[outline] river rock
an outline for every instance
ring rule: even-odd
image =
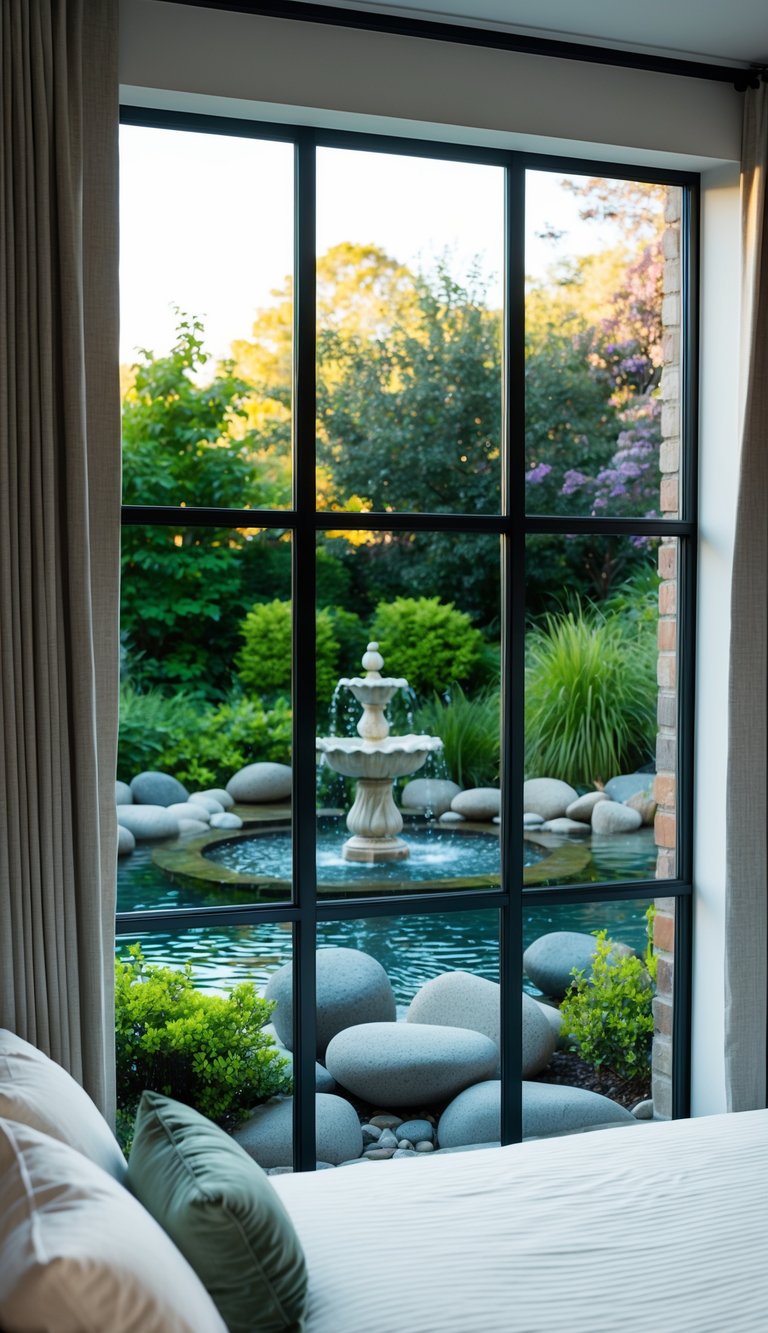
[[[315,1062],[315,1092],[320,1093],[334,1093],[336,1089],[336,1083],[325,1067],[319,1062]],[[284,1073],[293,1078],[294,1058],[293,1052],[280,1043],[276,1042],[280,1054],[285,1063]]]
[[[629,833],[641,827],[643,821],[640,813],[626,805],[610,800],[595,805],[592,817],[592,828],[595,833],[602,834]]]
[[[591,827],[589,823],[573,819],[566,816],[562,816],[557,818],[545,821],[540,827],[542,832],[546,832],[564,835],[582,835],[591,833]]]
[[[190,794],[188,799],[190,804],[206,811],[209,818],[215,814],[220,814],[224,813],[224,809],[220,802],[215,798],[202,792],[195,792]]]
[[[489,1036],[499,1050],[500,1044],[500,989],[497,983],[462,970],[442,974],[424,984],[411,1003],[406,1018],[407,1022],[471,1029]],[[555,1050],[559,1033],[555,1036],[550,1026],[531,997],[523,993],[523,1077],[530,1076],[543,1070],[548,1064]]]
[[[133,794],[130,787],[127,783],[118,780],[115,783],[115,801],[116,805],[133,804]]]
[[[549,1025],[557,1047],[560,1042],[563,1034],[563,1024],[561,1011],[553,1005],[545,1003],[536,999],[535,997],[531,997],[535,1005],[537,1005],[542,1015]]]
[[[257,804],[284,801],[290,799],[292,788],[292,769],[281,763],[261,762],[248,765],[236,773],[227,783],[226,790],[236,803]]]
[[[596,939],[593,935],[572,931],[555,931],[538,937],[525,951],[523,957],[524,971],[542,993],[556,999],[562,999],[573,980],[572,970],[583,971],[587,979],[591,974],[592,961],[597,945]],[[630,954],[634,951],[629,946],[612,941],[611,958]]]
[[[657,803],[650,792],[643,792],[637,793],[624,802],[627,808],[635,810],[641,815],[642,822],[644,826],[653,826],[657,807]]]
[[[629,1111],[610,1099],[594,1092],[569,1086],[532,1082],[523,1082],[523,1132],[525,1137],[544,1137],[580,1131],[600,1126],[638,1123]],[[437,1138],[441,1149],[493,1142],[500,1139],[500,1081],[493,1080],[474,1085],[461,1093],[447,1106],[438,1123]]]
[[[317,950],[316,962],[317,1058],[323,1061],[328,1044],[335,1035],[346,1028],[363,1023],[395,1023],[396,1006],[392,988],[384,968],[369,955],[361,951],[345,948],[326,948]],[[276,1003],[271,1019],[282,1043],[290,1049],[293,1043],[293,1006],[292,963],[287,963],[271,975],[265,991],[265,998]]]
[[[293,1133],[293,1096],[273,1098],[254,1109],[247,1120],[232,1135],[243,1149],[263,1168],[289,1165],[292,1159]],[[357,1114],[347,1100],[334,1094],[316,1094],[316,1136],[317,1158],[334,1166],[351,1158],[359,1158],[363,1149],[362,1132]]]
[[[607,781],[604,789],[607,797],[614,802],[622,803],[638,793],[652,793],[654,781],[654,774],[648,773],[635,772],[630,774],[616,776]]]
[[[580,796],[568,806],[565,813],[568,818],[590,823],[594,806],[607,799],[604,791],[593,791]]]
[[[243,826],[243,821],[236,815],[230,812],[226,812],[212,814],[210,818],[211,827],[217,829],[241,829]]]
[[[492,787],[478,787],[464,790],[455,795],[450,804],[452,812],[460,814],[467,820],[482,822],[489,821],[500,813],[500,789]]]
[[[210,831],[209,825],[201,820],[192,818],[181,818],[178,820],[179,832],[181,834],[199,835]]]
[[[565,815],[567,808],[577,799],[577,792],[568,784],[557,779],[547,778],[528,779],[523,786],[523,812],[539,814],[545,820],[551,820]]]
[[[545,822],[542,816],[533,812],[526,812],[523,816],[523,828],[534,829],[539,827]]]
[[[458,824],[465,821],[464,816],[453,810],[450,810],[443,813],[439,818],[439,823],[445,825]]]
[[[377,1022],[357,1025],[338,1033],[329,1044],[326,1054],[327,1067],[341,1086],[368,1102],[389,1102],[398,1106],[417,1106],[444,1101],[471,1084],[491,1076],[497,1069],[498,1055],[495,1043],[483,1034],[463,1028],[417,1024]]]
[[[401,807],[406,810],[431,811],[433,817],[437,818],[450,809],[452,799],[461,792],[460,786],[452,781],[441,779],[428,779],[422,778],[413,780],[404,787],[401,796]]]
[[[201,803],[190,800],[186,802],[175,803],[167,808],[169,813],[175,816],[180,820],[191,820],[202,821],[207,825],[210,820],[210,812]]]
[[[130,785],[134,802],[138,804],[167,807],[174,803],[185,802],[188,797],[187,789],[172,775],[158,771],[145,771],[133,778]]]
[[[137,842],[179,836],[179,820],[174,816],[169,814],[165,806],[149,804],[134,805],[121,805],[117,807],[117,818],[118,824],[130,830]]]
[[[432,1143],[434,1135],[434,1127],[429,1121],[422,1119],[404,1121],[394,1132],[399,1143],[402,1140],[408,1140],[415,1144],[419,1142],[427,1142]]]
[[[230,809],[235,803],[231,795],[224,788],[215,788],[211,789],[207,789],[195,794],[197,795],[210,797],[214,799],[221,805],[224,810]]]
[[[135,849],[136,841],[132,832],[126,827],[118,824],[118,845],[117,850],[118,856],[124,856],[129,854]]]

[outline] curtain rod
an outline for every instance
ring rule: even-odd
[[[292,0],[275,0],[270,4],[254,3],[250,0],[172,0],[176,3],[212,9],[245,13],[265,17],[300,21],[396,35],[450,42],[518,53],[585,62],[733,84],[738,92],[757,86],[766,79],[766,66],[727,66],[548,38],[536,37],[428,19],[421,19]]]

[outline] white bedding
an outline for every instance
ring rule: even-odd
[[[600,1333],[659,1328],[676,1333],[768,1333],[768,1110],[678,1122],[645,1124],[462,1154],[381,1162],[272,1179],[293,1219],[306,1253],[309,1272],[308,1333]]]

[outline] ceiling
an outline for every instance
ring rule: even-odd
[[[414,18],[458,22],[536,36],[543,36],[723,63],[768,64],[768,5],[765,0],[643,0],[642,5],[625,0],[514,0],[437,0],[434,7],[411,0],[401,0],[396,4],[377,3],[372,0],[324,0],[337,7],[408,16]]]

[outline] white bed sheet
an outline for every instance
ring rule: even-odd
[[[282,1175],[272,1180],[292,1217],[305,1250],[309,1273],[308,1333],[584,1333],[661,1328],[678,1333],[768,1333],[768,1110],[678,1122],[650,1123],[461,1154],[379,1162],[305,1175]]]

